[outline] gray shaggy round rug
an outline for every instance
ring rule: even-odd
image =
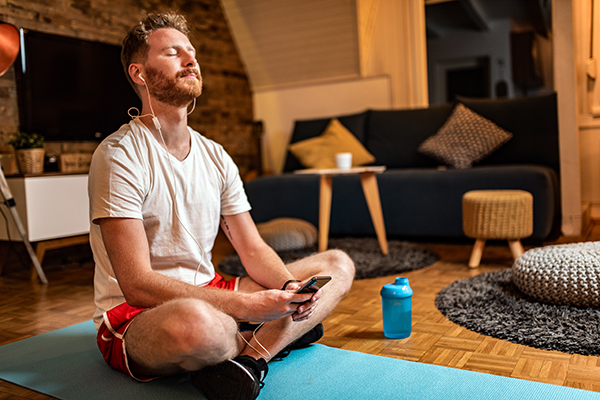
[[[405,241],[393,240],[388,241],[389,252],[387,256],[382,254],[377,239],[373,238],[333,238],[328,241],[330,249],[339,249],[345,251],[355,263],[356,271],[355,279],[362,279],[390,275],[423,268],[435,263],[439,258],[437,254],[423,246]],[[224,258],[218,265],[218,270],[224,273],[235,276],[247,276],[246,271],[242,265],[238,255],[234,253]],[[279,251],[279,255],[286,264],[308,256],[317,252],[317,245],[303,249]]]
[[[451,321],[478,333],[544,350],[556,350],[572,354],[600,356],[600,310],[593,308],[581,308],[540,303],[524,294],[511,281],[512,269],[499,271],[483,273],[473,277],[456,281],[439,292],[436,298],[436,307]]]

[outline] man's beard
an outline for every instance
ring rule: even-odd
[[[150,94],[157,100],[175,107],[181,107],[188,106],[193,100],[201,95],[202,91],[202,86],[199,69],[194,68],[190,68],[179,72],[175,77],[171,78],[162,72],[151,67],[146,67],[146,78],[149,82],[148,87]],[[181,79],[181,77],[194,72],[199,79]]]

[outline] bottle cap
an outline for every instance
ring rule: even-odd
[[[413,292],[409,284],[408,278],[404,277],[397,277],[394,283],[390,283],[383,286],[380,293],[382,297],[387,298],[403,298],[412,296]]]

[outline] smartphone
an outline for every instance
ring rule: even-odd
[[[322,287],[331,280],[331,276],[314,276],[301,287],[294,293],[308,293],[315,292]]]

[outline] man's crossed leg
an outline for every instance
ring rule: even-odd
[[[239,333],[238,321],[204,301],[186,298],[173,300],[139,314],[130,325],[125,335],[125,343],[130,370],[134,376],[164,376],[193,370],[192,380],[209,399],[227,398],[248,399],[256,398],[267,370],[267,362],[293,342],[305,335],[310,338],[310,332],[328,316],[350,288],[354,277],[354,266],[352,261],[344,252],[331,250],[288,264],[287,268],[296,279],[304,281],[313,276],[329,275],[333,278],[324,288],[314,308],[308,309],[308,303],[299,305],[297,312],[292,316],[265,322],[256,332]],[[250,293],[266,290],[248,277],[240,278],[238,291]],[[262,304],[253,304],[254,307],[260,308]]]

